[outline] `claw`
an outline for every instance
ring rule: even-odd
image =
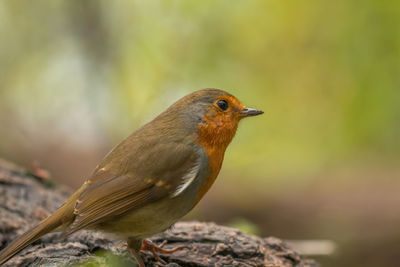
[[[157,247],[162,248],[167,244],[167,241],[165,240]]]
[[[181,250],[184,248],[182,247],[177,247],[173,249],[163,249],[163,248],[167,242],[165,241],[160,245],[158,246],[151,241],[146,239],[144,241],[143,239],[141,251],[150,251],[152,254],[156,259],[158,261],[163,264],[166,264],[166,262],[162,259],[160,257],[157,253],[157,252],[165,254],[171,254],[179,250]]]

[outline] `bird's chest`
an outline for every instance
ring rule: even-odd
[[[214,149],[210,149],[207,151],[208,157],[208,171],[206,177],[202,179],[200,187],[197,196],[196,201],[196,205],[208,191],[216,179],[218,175],[221,168],[224,156],[224,151],[226,150]]]
[[[204,149],[208,157],[208,177],[204,179],[203,183],[200,188],[196,203],[199,202],[212,185],[218,175],[221,168],[224,157],[225,150],[233,138],[235,134],[237,127],[237,123],[230,123],[230,121],[223,117],[218,118],[214,117],[211,118],[206,116],[203,120],[203,122],[199,123],[198,128],[199,133],[197,141],[200,146]]]

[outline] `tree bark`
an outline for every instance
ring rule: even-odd
[[[303,257],[291,249],[282,241],[274,237],[262,238],[245,234],[236,229],[211,223],[189,222],[179,222],[172,228],[152,238],[153,242],[160,243],[166,241],[165,249],[181,246],[184,248],[170,255],[159,255],[169,264],[165,266],[268,266],[272,267],[291,266],[301,267],[312,266],[318,266],[314,261]],[[0,249],[4,248],[8,243],[46,217],[63,203],[71,193],[71,190],[61,186],[54,186],[48,180],[44,180],[19,167],[4,161],[0,161]],[[124,266],[134,266],[134,261],[123,247],[118,248],[118,243],[109,239],[103,233],[91,231],[80,231],[63,240],[58,240],[59,234],[55,233],[46,235],[25,249],[10,260],[5,266],[54,266],[83,263],[89,260],[95,266],[109,266],[115,258]],[[160,266],[151,255],[142,253],[147,266]],[[100,255],[102,250],[111,251],[105,256]]]

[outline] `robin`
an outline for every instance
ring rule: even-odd
[[[150,242],[146,238],[165,230],[190,211],[202,198],[214,182],[221,168],[225,151],[235,134],[240,120],[247,117],[259,115],[262,111],[246,107],[234,96],[224,91],[216,89],[202,89],[183,97],[154,119],[136,131],[111,150],[79,189],[56,211],[33,228],[20,236],[0,252],[0,264],[4,263],[17,253],[42,236],[51,232],[62,232],[62,238],[82,229],[100,230],[127,241],[127,249],[136,260],[140,267],[145,266],[140,254],[140,250],[151,251],[156,259],[162,261],[156,253],[172,253],[179,249],[167,250]]]

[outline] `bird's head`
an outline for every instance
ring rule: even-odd
[[[175,115],[180,114],[178,116],[185,125],[196,131],[199,143],[205,146],[226,146],[230,143],[236,132],[240,119],[263,114],[263,111],[247,107],[243,104],[234,96],[222,90],[216,89],[203,89],[194,92],[177,101],[170,109]]]

